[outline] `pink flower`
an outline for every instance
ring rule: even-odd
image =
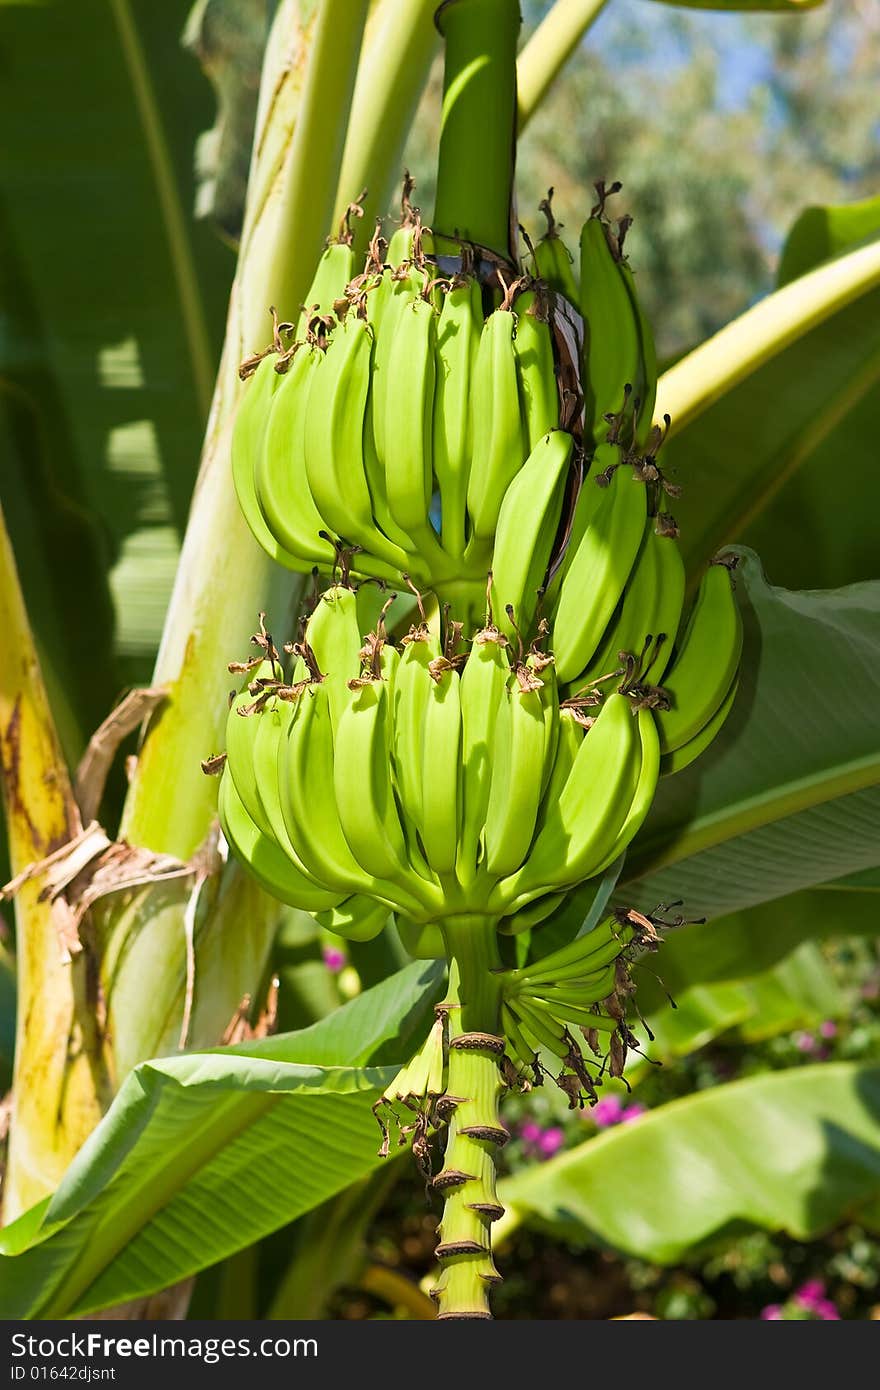
[[[794,1035],[794,1042],[798,1050],[808,1055],[814,1055],[818,1052],[818,1047],[816,1039],[811,1033],[805,1032],[800,1032]]]
[[[527,1151],[531,1157],[544,1159],[552,1157],[564,1144],[564,1131],[558,1127],[544,1127],[534,1121],[523,1121],[518,1130]]]
[[[610,1095],[602,1098],[588,1111],[588,1116],[598,1128],[603,1129],[619,1123],[622,1117],[624,1107],[619,1097],[615,1095]]]
[[[795,1302],[812,1313],[815,1317],[821,1320],[839,1320],[840,1316],[835,1304],[825,1297],[825,1284],[820,1280],[810,1280],[803,1284],[794,1295]]]
[[[333,973],[338,973],[343,969],[347,962],[347,958],[345,952],[338,948],[326,946],[322,948],[322,955],[324,963],[329,971]]]
[[[646,1106],[638,1102],[634,1102],[622,1110],[620,1117],[620,1123],[627,1123],[637,1119],[646,1112]]]
[[[767,1305],[761,1310],[760,1317],[763,1320],[782,1320],[782,1310],[781,1305]]]
[[[822,1037],[827,1040],[833,1039],[837,1036],[838,1030],[837,1024],[832,1020],[824,1020],[820,1026],[819,1032]]]
[[[564,1144],[564,1134],[561,1128],[552,1127],[543,1131],[538,1143],[538,1147],[541,1155],[547,1158],[552,1157]]]

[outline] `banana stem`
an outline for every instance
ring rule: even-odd
[[[436,202],[433,229],[439,235],[458,236],[509,258],[512,254],[511,212],[516,122],[516,47],[520,25],[519,0],[447,0],[437,12],[437,23],[446,43],[446,54]]]
[[[492,972],[500,966],[495,919],[482,916],[460,916],[448,918],[441,924],[450,962],[448,1081],[445,1104],[450,1121],[443,1167],[433,1184],[445,1197],[437,1251],[441,1272],[433,1292],[440,1319],[490,1319],[489,1289],[500,1280],[491,1253],[491,1225],[504,1213],[495,1191],[495,1151],[507,1138],[499,1116],[499,1100],[503,1087],[499,1065],[503,1044],[500,1034],[500,977]]]

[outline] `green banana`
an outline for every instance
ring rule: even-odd
[[[560,235],[561,225],[557,223],[552,210],[553,188],[549,188],[547,197],[539,204],[539,211],[543,212],[547,220],[547,230],[539,242],[531,248],[536,273],[550,288],[574,306],[578,305],[578,291],[574,271],[574,259]]]
[[[628,697],[615,693],[608,697],[577,752],[571,771],[555,804],[548,804],[543,824],[534,841],[527,861],[518,872],[500,883],[490,897],[489,908],[509,913],[543,893],[590,878],[613,846],[628,814],[641,764],[641,742]]]
[[[371,894],[376,886],[371,877],[358,863],[352,854],[341,827],[332,789],[334,772],[334,745],[329,692],[323,682],[314,682],[300,694],[286,742],[279,747],[278,779],[280,803],[289,838],[305,868],[313,877],[339,891],[341,898],[358,893]],[[382,892],[376,892],[375,897],[386,898]]]
[[[495,611],[499,612],[499,626],[510,639],[515,636],[517,627],[525,637],[531,630],[558,529],[574,445],[572,437],[562,430],[553,429],[540,439],[507,490],[501,505],[496,531],[491,590]],[[514,609],[515,625],[506,613],[508,605]]]
[[[218,797],[219,818],[225,839],[236,858],[244,864],[263,889],[281,902],[308,911],[322,911],[334,907],[339,901],[339,893],[318,887],[298,871],[275,842],[261,831],[248,814],[236,790],[228,765],[222,775]]]
[[[268,419],[275,394],[286,378],[276,371],[277,353],[264,355],[245,385],[237,408],[231,443],[232,476],[238,502],[247,524],[255,539],[271,558],[287,568],[296,570],[302,568],[301,556],[285,548],[267,524],[256,492],[255,467],[262,454]]]
[[[600,444],[609,435],[610,423],[605,417],[629,408],[633,397],[625,398],[625,387],[636,387],[641,371],[641,345],[639,325],[621,268],[617,242],[605,219],[601,205],[582,227],[580,246],[580,290],[579,305],[584,324],[583,375],[587,429],[595,444]]]
[[[429,518],[433,486],[433,429],[436,368],[435,353],[438,312],[429,301],[419,295],[410,297],[397,319],[394,340],[389,359],[390,385],[386,408],[393,412],[393,427],[386,430],[384,457],[386,493],[391,516],[402,531],[409,535],[423,558],[442,568],[445,558]],[[400,568],[405,567],[402,557]]]
[[[523,665],[518,665],[498,711],[493,748],[492,774],[485,828],[485,862],[489,875],[503,879],[518,869],[528,853],[540,801],[544,767],[545,724],[541,682]]]
[[[615,841],[605,858],[593,871],[594,875],[601,873],[625,850],[641,827],[653,802],[660,773],[660,742],[654,713],[649,708],[640,708],[636,715],[641,745],[641,765],[630,809]]]
[[[485,320],[476,357],[472,395],[472,454],[467,496],[467,504],[472,526],[472,541],[490,541],[494,535],[503,498],[529,452],[520,401],[516,352],[514,347],[515,317],[508,308],[499,307]]]
[[[249,692],[249,685],[259,681],[270,681],[282,678],[281,668],[267,659],[248,672],[248,682],[231,702],[225,728],[225,736],[228,770],[234,782],[237,794],[248,814],[265,837],[272,838],[272,828],[264,812],[254,768],[253,749],[261,716],[259,712],[241,713],[253,705],[255,697]]]
[[[305,626],[305,640],[313,653],[328,693],[332,726],[336,730],[343,711],[351,699],[347,682],[358,675],[360,667],[361,640],[356,591],[340,584],[329,588],[320,596]]]
[[[471,425],[470,404],[475,365],[483,323],[481,287],[475,276],[463,273],[454,280],[445,293],[437,326],[436,349],[436,381],[433,422],[433,465],[440,493],[441,509],[441,532],[443,548],[456,558],[464,554],[466,539],[466,509],[471,450]]]
[[[360,942],[372,940],[382,931],[388,920],[389,912],[387,905],[362,895],[353,895],[329,910],[314,913],[319,925],[351,941]]]
[[[662,777],[681,771],[699,756],[715,738],[726,720],[735,701],[739,683],[739,677],[735,676],[727,693],[716,711],[702,728],[687,742],[674,750],[662,756],[660,770]]]
[[[459,841],[462,800],[462,716],[459,675],[454,666],[442,658],[429,666],[430,681],[424,713],[421,758],[421,794],[419,803],[422,841],[427,862],[436,874],[454,874]]]
[[[638,404],[635,421],[634,438],[637,448],[645,448],[651,430],[657,390],[658,370],[656,350],[653,333],[638,295],[632,270],[627,259],[620,260],[620,271],[626,287],[638,329],[640,353],[638,380],[633,384]]]
[[[422,783],[422,749],[424,718],[431,687],[430,664],[441,656],[439,638],[423,624],[412,629],[404,642],[404,649],[396,672],[392,696],[393,718],[393,766],[399,797],[407,817],[419,832],[423,826],[423,814],[421,805]]]
[[[716,562],[711,564],[703,577],[681,641],[676,647],[673,661],[663,680],[663,688],[670,700],[670,708],[657,711],[661,751],[666,754],[678,749],[690,741],[712,717],[725,698],[738,667],[742,649],[742,622],[727,564]]]
[[[616,446],[604,445],[598,449],[590,472],[584,482],[577,502],[571,536],[560,574],[547,594],[552,618],[552,644],[559,683],[571,682],[583,671],[593,656],[627,582],[643,540],[647,513],[647,494],[644,485],[636,480],[629,467],[620,466],[620,451]],[[609,480],[605,468],[612,468]]]
[[[620,666],[620,652],[630,653],[635,659],[646,658],[636,673],[656,685],[660,682],[671,655],[674,636],[680,621],[685,589],[685,573],[679,545],[675,537],[658,530],[655,518],[649,517],[645,524],[642,545],[622,596],[618,611],[610,624],[605,637],[586,668],[573,684],[577,686],[608,674]]]
[[[309,488],[327,528],[341,538],[363,547],[365,553],[358,556],[358,569],[393,582],[406,562],[405,553],[385,538],[375,527],[369,488],[364,469],[363,444],[364,416],[370,381],[371,333],[366,321],[351,312],[332,334],[329,345],[312,373],[305,418],[305,462]]]
[[[477,874],[492,779],[493,753],[496,724],[502,700],[506,698],[507,684],[511,674],[505,637],[491,624],[475,634],[461,678],[460,695],[462,722],[463,807],[460,842],[457,859],[457,872],[460,883],[465,886],[472,884]]]
[[[549,306],[546,291],[539,285],[518,294],[512,303],[516,324],[514,344],[522,410],[528,449],[532,451],[547,432],[559,426],[560,406],[552,339],[549,323]]]
[[[339,823],[352,854],[368,875],[394,883],[397,888],[397,900],[406,912],[418,914],[426,906],[439,906],[439,894],[413,871],[393,791],[390,764],[391,733],[389,695],[383,679],[366,679],[353,691],[351,700],[342,715],[334,742],[333,783]]]
[[[399,914],[395,914],[395,920],[401,943],[408,954],[417,959],[443,959],[447,953],[441,928],[434,922],[415,922]]]
[[[306,473],[304,448],[306,405],[311,378],[321,355],[320,349],[303,343],[296,351],[293,361],[272,401],[261,446],[254,467],[254,484],[262,516],[270,532],[295,560],[295,568],[305,571],[317,562],[328,564],[333,556],[333,545],[318,534],[327,526],[313,499]]]
[[[350,235],[329,240],[320,259],[296,326],[296,339],[300,341],[305,339],[314,316],[328,316],[333,313],[335,304],[344,296],[345,289],[354,275],[354,261]]]

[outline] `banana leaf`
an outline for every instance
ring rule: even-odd
[[[72,705],[79,734],[67,732],[68,754],[74,758],[125,683],[148,679],[166,610],[199,458],[234,262],[211,228],[193,220],[193,146],[214,115],[211,89],[179,42],[188,7],[182,0],[157,6],[146,0],[83,0],[74,7],[57,1],[32,7],[0,6],[0,122],[4,131],[0,161],[0,283],[9,326],[0,343],[0,412],[15,440],[2,485],[4,506],[41,655],[51,653],[56,682]]]
[[[6,1317],[60,1317],[86,1314],[164,1288],[263,1237],[366,1175],[382,1161],[377,1156],[379,1132],[369,1107],[425,1035],[442,976],[437,964],[415,963],[306,1030],[242,1045],[141,1064],[129,1074],[105,1119],[90,1136],[54,1194],[4,1229],[0,1238],[0,1296]]]
[[[853,300],[741,376],[739,357],[751,350],[751,333],[726,350],[714,396],[676,430],[676,415],[685,405],[708,357],[733,330],[733,324],[675,365],[661,381],[658,408],[671,411],[673,435],[664,451],[666,465],[685,490],[675,508],[687,561],[694,574],[723,543],[744,539],[763,554],[773,579],[796,586],[840,585],[876,575],[876,538],[871,522],[878,498],[877,472],[870,459],[877,432],[880,367],[880,289],[863,288]],[[847,206],[809,209],[795,222],[782,254],[778,288],[784,293],[794,280],[825,266],[830,274],[856,277],[858,255],[834,268],[841,256],[871,246],[880,232],[880,198]],[[779,296],[771,295],[746,314],[773,323]]]
[[[614,1128],[502,1183],[501,1199],[513,1210],[498,1235],[503,1238],[521,1222],[535,1222],[568,1239],[600,1242],[658,1264],[671,1264],[720,1235],[753,1226],[808,1241],[856,1214],[880,1196],[880,1066],[836,1062],[768,1074],[723,1085],[672,1102],[632,1123]]]
[[[745,639],[740,690],[729,720],[714,744],[684,772],[662,781],[652,810],[631,847],[619,882],[623,898],[644,909],[682,898],[688,916],[718,917],[868,868],[877,863],[876,828],[880,814],[880,736],[875,697],[880,680],[880,580],[831,591],[793,592],[768,585],[755,556],[745,551],[737,582],[744,615]]]

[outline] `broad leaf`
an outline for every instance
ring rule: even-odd
[[[621,877],[620,896],[649,909],[660,902],[684,898],[688,916],[719,916],[875,865],[877,856],[876,828],[880,814],[880,729],[875,708],[880,676],[880,582],[855,585],[839,590],[802,593],[775,588],[767,584],[755,555],[745,552],[737,583],[744,610],[745,639],[740,690],[730,719],[713,746],[684,772],[662,781],[653,810],[632,846]]]
[[[178,44],[187,5],[155,5],[142,0],[83,0],[74,7],[57,1],[33,7],[0,9],[3,218],[0,239],[4,310],[12,320],[0,346],[1,408],[9,413],[16,444],[2,490],[31,615],[43,649],[50,647],[87,736],[127,680],[148,678],[174,574],[207,414],[233,260],[210,228],[193,223],[193,145],[213,117],[210,87]],[[114,629],[120,665],[112,665]]]
[[[830,414],[831,433],[818,430],[804,436],[805,453],[795,474],[747,528],[742,538],[764,556],[774,580],[793,587],[834,586],[876,576],[877,541],[873,507],[878,499],[874,442],[880,433],[880,366],[874,353],[873,364],[867,359],[864,371],[857,369],[852,382],[853,408],[846,410],[846,390],[840,400],[844,410]],[[795,222],[782,253],[778,278],[781,286],[828,260],[880,235],[880,196],[851,204],[807,208]]]
[[[358,1180],[377,1165],[378,1131],[369,1106],[423,1036],[440,983],[440,967],[418,962],[305,1031],[239,1046],[142,1064],[129,1075],[106,1118],[88,1139],[53,1197],[3,1230],[0,1296],[7,1317],[69,1316],[91,1312],[165,1287],[254,1242]]]
[[[646,1020],[655,1038],[645,1046],[648,1057],[658,1060],[668,1060],[695,1052],[723,1035],[734,1033],[739,1041],[757,1041],[844,1015],[847,1002],[820,950],[813,942],[805,941],[775,967],[743,979],[712,984],[696,984],[674,993],[675,1009],[667,1003],[652,1008],[649,1000],[657,991],[643,989],[644,980],[639,977],[639,1008],[648,1010]],[[633,1081],[646,1065],[637,1056],[627,1070],[628,1080]]]
[[[528,1169],[503,1183],[501,1197],[514,1210],[510,1223],[536,1219],[570,1237],[600,1241],[653,1262],[671,1264],[712,1237],[743,1224],[786,1233],[802,1241],[817,1236],[880,1195],[880,1067],[837,1063],[795,1069],[730,1083],[670,1103],[631,1124],[615,1128],[539,1166]]]
[[[809,585],[826,582],[809,551],[814,528],[846,525],[853,496],[876,495],[876,477],[858,465],[858,439],[866,452],[876,431],[848,435],[848,449],[840,438],[843,421],[857,411],[861,431],[877,410],[865,405],[880,374],[880,242],[861,247],[866,219],[863,210],[854,215],[845,242],[839,220],[836,248],[860,247],[837,259],[825,260],[829,247],[811,238],[812,264],[799,233],[798,266],[810,273],[770,295],[672,367],[661,379],[658,408],[671,412],[673,434],[664,451],[668,467],[685,489],[675,508],[688,565],[695,573],[723,543],[738,540],[791,476],[827,442],[825,469],[833,461],[824,511],[802,533],[790,511],[784,512],[786,525],[799,546]],[[773,548],[762,528],[759,544],[772,570]],[[842,454],[857,465],[842,476],[837,463]]]

